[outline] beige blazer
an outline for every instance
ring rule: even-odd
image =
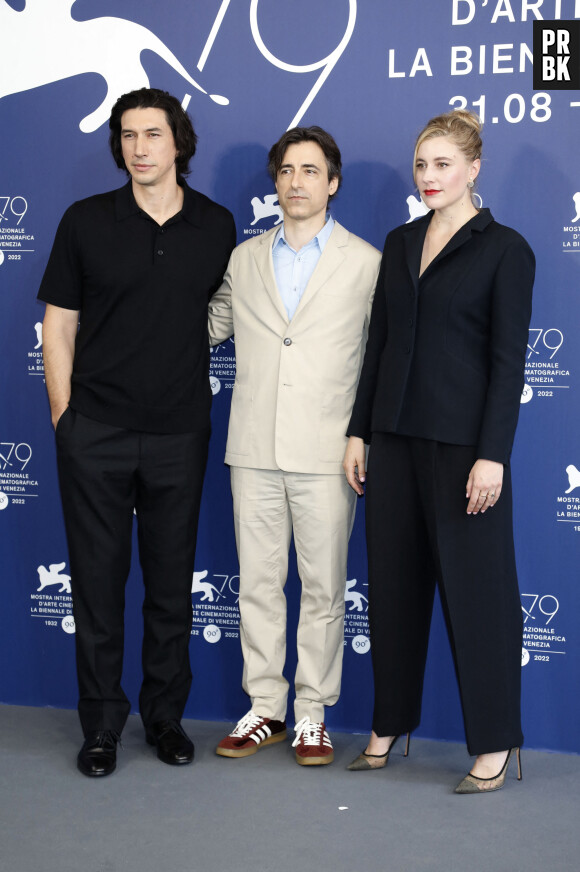
[[[292,320],[288,318],[276,284],[271,247],[277,228],[243,242],[233,251],[222,285],[211,300],[209,310],[210,343],[216,345],[235,333],[236,368],[225,460],[228,465],[306,473],[342,473],[342,461],[347,440],[345,436],[360,372],[381,253],[336,222]]]

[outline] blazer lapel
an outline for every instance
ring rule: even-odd
[[[493,219],[488,208],[483,208],[475,216],[459,229],[447,244],[431,262],[423,274],[424,275],[429,271],[443,259],[469,241],[472,237],[474,231],[482,231]],[[424,239],[428,224],[427,224],[421,238],[421,248],[419,254],[419,264]],[[424,216],[428,218],[431,216]]]
[[[406,263],[416,296],[418,292],[419,277],[422,253],[425,237],[432,213],[429,213],[406,226],[406,232],[404,238]]]
[[[290,323],[277,286],[273,265],[272,250],[273,238],[278,229],[273,227],[270,232],[265,233],[261,236],[260,243],[257,247],[254,255],[257,267],[267,293],[276,310],[286,324]]]
[[[440,261],[458,248],[471,238],[472,233],[470,227],[464,225],[464,226],[459,229],[451,239],[430,263],[425,272],[434,266]]]
[[[298,317],[314,297],[340,267],[345,258],[345,249],[348,244],[348,231],[336,221],[333,229],[303,294],[295,313],[294,318]]]

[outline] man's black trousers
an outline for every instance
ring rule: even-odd
[[[139,698],[140,712],[145,725],[182,716],[191,685],[189,646],[192,615],[191,592],[200,501],[207,456],[209,429],[183,434],[153,434],[122,429],[98,422],[68,408],[58,422],[56,433],[59,479],[69,549],[79,688],[79,714],[84,734],[94,730],[113,730],[121,732],[131,707],[121,685],[124,641],[125,586],[130,567],[132,530],[135,510],[137,516],[139,555],[145,590],[143,608],[144,632],[142,656],[143,681]]]

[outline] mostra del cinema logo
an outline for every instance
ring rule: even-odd
[[[66,561],[51,563],[47,566],[43,564],[38,565],[36,569],[35,589],[31,596],[30,615],[45,627],[51,629],[59,629],[71,636],[75,633],[75,624],[72,612],[71,577],[66,570]]]

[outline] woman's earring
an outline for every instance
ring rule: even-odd
[[[469,188],[473,188],[474,184],[474,183],[473,179],[470,178],[467,183],[467,185]]]

